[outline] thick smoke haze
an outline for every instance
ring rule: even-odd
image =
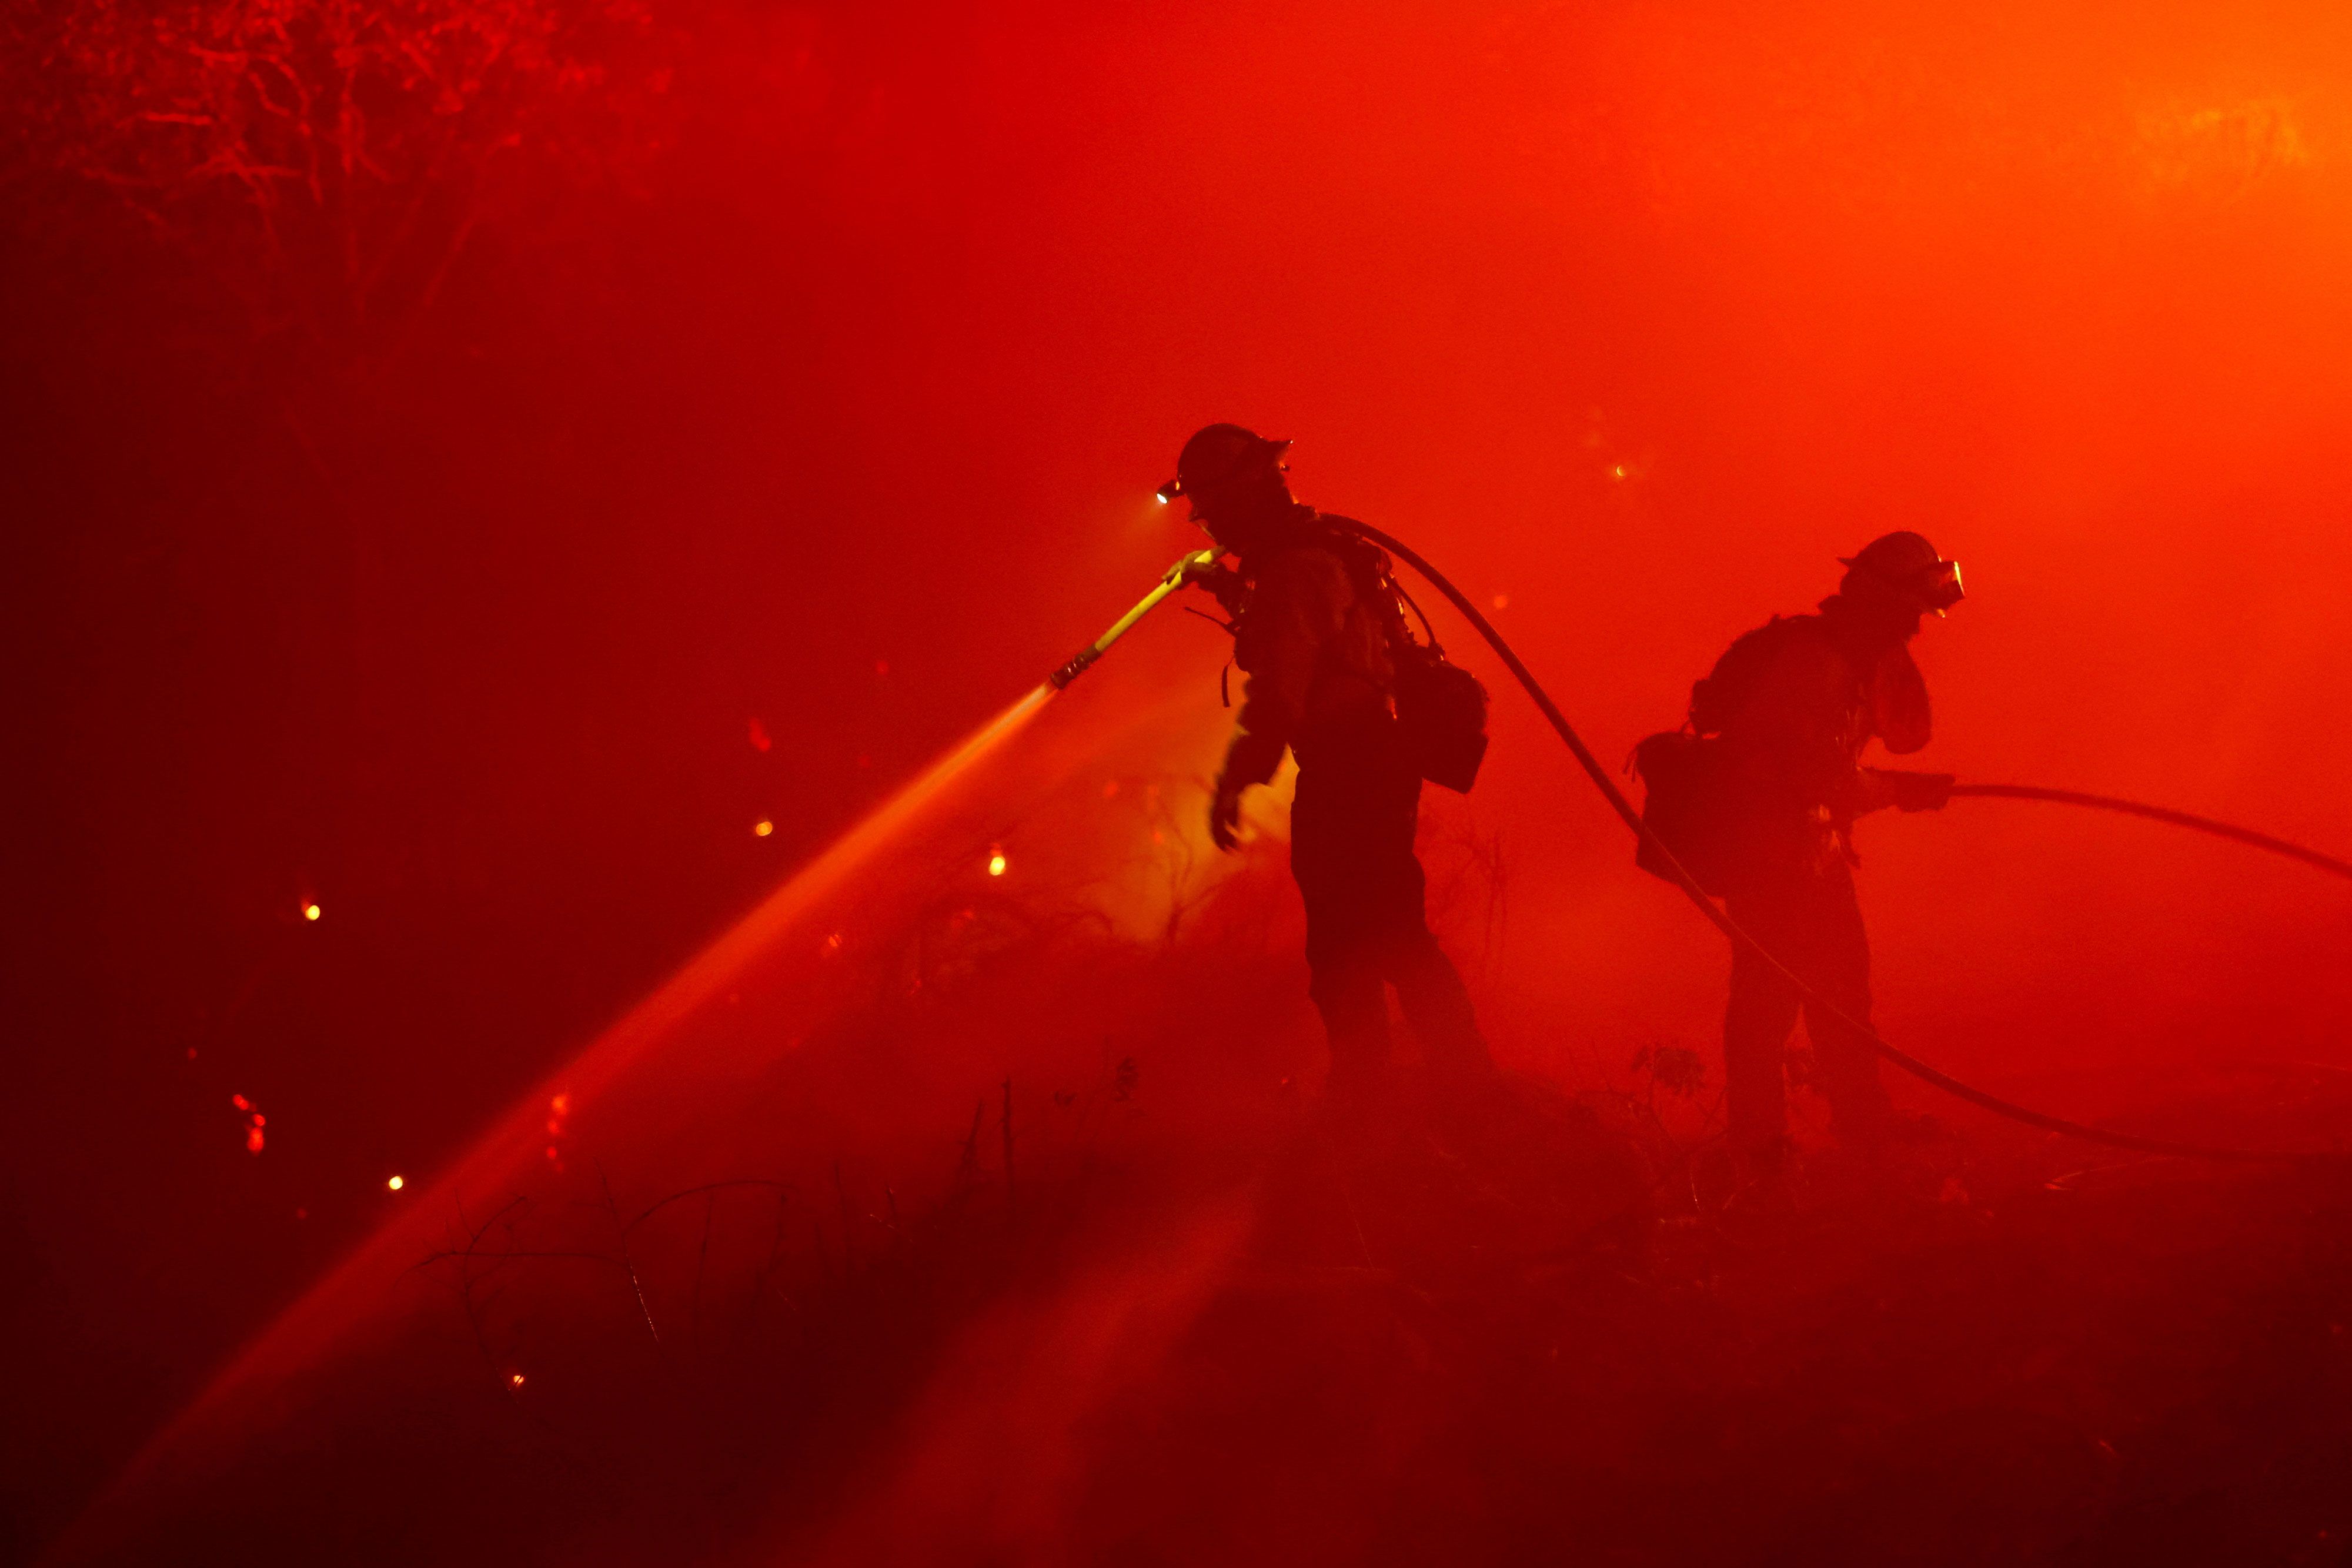
[[[488,1131],[856,821],[1098,631],[1199,535],[1151,496],[1192,428],[1223,418],[1289,438],[1298,495],[1411,539],[1478,600],[1605,758],[1680,719],[1689,684],[1736,633],[1828,594],[1843,555],[1889,528],[1916,528],[1965,566],[1969,597],[1916,644],[1937,706],[1929,768],[2150,800],[2347,853],[2345,590],[2352,562],[2352,16],[2329,5],[815,5],[258,0],[228,5],[31,5],[7,24],[0,162],[0,513],[7,519],[8,1029],[16,1113],[0,1163],[14,1376],[4,1427],[10,1547],[47,1542],[291,1304],[377,1235]],[[1881,1027],[1929,1061],[2068,1116],[2106,1115],[2228,1061],[2346,1061],[2352,900],[2301,868],[2121,820],[1969,801],[1861,831]],[[1480,876],[1442,915],[1506,1062],[1574,1087],[1663,1042],[1714,1052],[1726,961],[1719,938],[1633,865],[1627,836],[1491,658],[1426,595],[1448,643],[1495,688],[1494,752],[1476,793],[1432,810]],[[1223,731],[1221,632],[1166,610],[999,755],[942,852],[994,845],[1133,933],[1167,915],[1146,841],[1194,852]],[[1270,1077],[1318,1061],[1302,971],[1280,971]],[[980,1054],[908,1103],[958,1124]],[[1170,1227],[1176,1256],[1227,1245],[1213,1207]],[[1104,784],[1168,791],[1113,822]],[[1258,860],[1271,930],[1296,916]]]

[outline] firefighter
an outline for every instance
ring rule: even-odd
[[[1918,751],[1931,737],[1929,697],[1908,647],[1930,612],[1939,618],[1963,597],[1959,570],[1917,532],[1884,535],[1850,559],[1838,590],[1812,614],[1780,619],[1739,639],[1693,692],[1692,728],[1719,737],[1728,796],[1736,804],[1726,889],[1726,911],[1763,949],[1807,982],[1821,1000],[1806,999],[1778,968],[1743,944],[1736,946],[1724,1030],[1729,1144],[1754,1176],[1769,1176],[1784,1166],[1788,1145],[1784,1047],[1801,1011],[1813,1051],[1815,1085],[1828,1099],[1839,1140],[1866,1148],[1882,1145],[1906,1126],[1892,1111],[1873,1046],[1853,1025],[1870,1026],[1869,948],[1854,886],[1852,830],[1856,818],[1890,805],[1910,812],[1940,809],[1950,797],[1952,776],[1864,768],[1860,758],[1874,737],[1896,756]]]
[[[1209,833],[1221,851],[1234,850],[1244,790],[1270,781],[1286,749],[1299,763],[1292,815],[1291,864],[1305,904],[1311,997],[1324,1022],[1331,1053],[1330,1094],[1345,1101],[1375,1090],[1388,1078],[1391,1045],[1386,989],[1391,986],[1436,1077],[1456,1084],[1482,1081],[1493,1068],[1461,977],[1425,925],[1423,873],[1413,849],[1422,778],[1402,747],[1392,703],[1395,670],[1390,637],[1402,632],[1384,553],[1333,527],[1336,520],[1292,498],[1284,472],[1287,441],[1268,440],[1234,423],[1205,426],[1186,443],[1162,498],[1188,497],[1194,521],[1239,564],[1209,586],[1235,612],[1235,662],[1245,674],[1244,700],[1210,807]]]

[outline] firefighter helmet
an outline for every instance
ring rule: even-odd
[[[1916,598],[1923,607],[1940,615],[1964,597],[1959,563],[1943,559],[1928,539],[1916,532],[1906,530],[1886,534],[1866,545],[1854,558],[1840,558],[1851,574],[1859,574]]]
[[[1259,460],[1278,464],[1290,444],[1289,441],[1266,439],[1241,425],[1220,423],[1204,426],[1186,442],[1178,459],[1177,476],[1160,487],[1157,496],[1164,503],[1203,487],[1213,487],[1244,473]]]

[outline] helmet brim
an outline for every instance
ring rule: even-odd
[[[1253,436],[1250,444],[1238,449],[1212,474],[1194,474],[1188,482],[1181,468],[1178,476],[1160,486],[1156,493],[1163,503],[1202,489],[1219,487],[1262,461],[1270,461],[1278,467],[1292,444],[1290,440]]]
[[[1859,571],[1884,585],[1916,598],[1923,609],[1941,617],[1966,597],[1958,561],[1941,558],[1901,577],[1893,576],[1857,558],[1837,558],[1849,571]]]

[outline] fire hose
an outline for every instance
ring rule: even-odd
[[[1886,1041],[1874,1029],[1840,1009],[1753,937],[1710,896],[1662,843],[1525,664],[1472,601],[1418,553],[1381,531],[1359,523],[1354,530],[1412,567],[1461,612],[1518,682],[1615,812],[1637,836],[1644,839],[1690,902],[1733,943],[1752,953],[1812,1004],[1867,1041],[1881,1056],[1916,1077],[1996,1115],[2045,1131],[2147,1154],[2241,1163],[2266,1163],[2334,1158],[2328,1155],[2273,1153],[2187,1143],[2102,1129],[2019,1105],[1952,1077]],[[2200,831],[2291,856],[2340,875],[2352,877],[2352,865],[2282,840],[2200,817],[2118,799],[2019,786],[1955,786],[1954,794],[2053,801],[2125,812]]]
[[[1690,903],[1730,941],[1779,974],[1805,1000],[1867,1042],[1879,1055],[1908,1073],[1967,1103],[2003,1118],[2056,1134],[2149,1155],[2245,1164],[2333,1161],[2343,1154],[2269,1152],[2196,1144],[2107,1130],[2034,1110],[1958,1080],[1890,1043],[1871,1026],[1843,1011],[1761,944],[1726,912],[1660,840],[1530,671],[1475,605],[1446,577],[1409,546],[1375,528],[1350,521],[1345,528],[1407,564],[1455,607],[1501,660],[1618,817],[1647,847]],[[1997,798],[2063,804],[2135,816],[2219,837],[2296,860],[2329,873],[2352,879],[2352,864],[2285,840],[2217,821],[2119,798],[2028,786],[1960,783],[1951,790],[1955,797]],[[1069,684],[1157,604],[1215,564],[1217,551],[1190,553],[1169,570],[1157,588],[1108,632],[1049,677],[1057,689]]]
[[[2352,879],[2352,863],[2287,841],[2219,821],[2120,798],[2037,787],[1994,784],[1956,784],[1950,793],[1955,797],[1976,797],[2060,803],[2138,817],[2201,832],[2290,858],[2334,875]]]

